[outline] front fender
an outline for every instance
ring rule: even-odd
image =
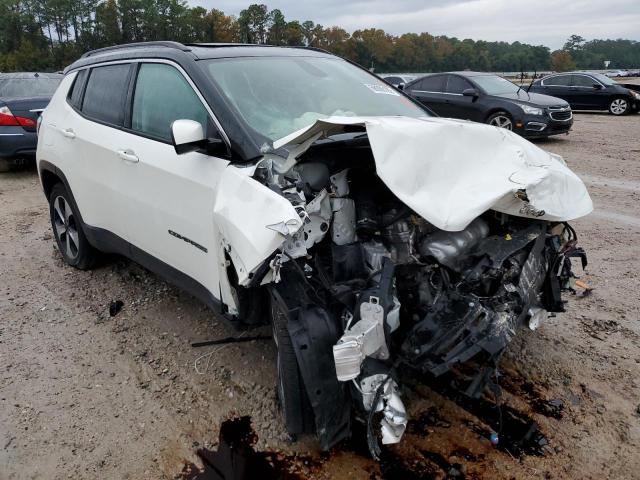
[[[267,227],[280,224],[285,225],[290,232],[296,232],[302,225],[302,220],[289,201],[277,193],[252,178],[253,168],[239,168],[231,165],[226,168],[220,181],[214,204],[214,222],[220,232],[221,245],[228,253],[236,270],[239,284],[245,286],[250,282],[253,272],[275,251],[281,248],[286,238],[286,234]]]

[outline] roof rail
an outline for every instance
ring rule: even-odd
[[[312,46],[282,45],[262,44],[240,43],[186,43],[185,46],[196,47],[212,48],[231,47],[261,47],[265,48],[274,47],[281,48],[304,49],[324,53],[331,54],[331,52],[321,48]]]
[[[144,42],[130,43],[110,46],[86,52],[80,57],[84,58],[101,53],[123,49],[130,48],[159,47],[163,47],[176,49],[187,52],[192,49],[182,43],[171,41],[150,41],[148,42]]]
[[[187,43],[183,45],[190,47],[218,48],[228,47],[250,46],[254,47],[271,46],[271,45],[260,44],[240,43],[230,43],[228,42],[224,43],[220,43],[215,42],[211,43]]]

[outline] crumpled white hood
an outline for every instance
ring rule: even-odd
[[[377,174],[393,193],[408,206],[438,228],[450,231],[459,231],[484,212],[491,209],[512,215],[556,221],[567,221],[586,215],[593,210],[592,202],[583,181],[566,166],[561,157],[545,151],[512,132],[479,123],[438,118],[380,117],[329,117],[274,142],[275,149],[287,145],[299,145],[315,136],[326,136],[342,132],[345,125],[360,125],[366,128],[376,165]],[[544,211],[544,215],[535,216],[514,193],[519,190],[525,190],[531,207],[535,210]],[[300,155],[305,149],[296,148],[295,155]]]

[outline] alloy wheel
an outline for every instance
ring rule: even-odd
[[[615,115],[621,115],[625,113],[628,107],[628,104],[626,100],[621,98],[619,98],[612,101],[610,107],[611,112]]]
[[[508,130],[512,130],[513,128],[512,122],[510,118],[506,116],[502,115],[497,115],[490,120],[489,124],[497,127],[504,128]]]
[[[54,201],[54,226],[55,234],[58,240],[59,245],[65,256],[70,259],[74,259],[78,256],[79,250],[79,241],[78,230],[74,215],[69,204],[63,196],[57,196]]]

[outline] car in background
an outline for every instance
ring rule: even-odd
[[[608,77],[614,78],[617,77],[626,77],[630,76],[628,71],[624,70],[612,70],[614,71],[609,71],[604,74]]]
[[[608,77],[600,73],[588,72],[569,72],[550,75],[535,81],[528,88],[529,92],[554,96],[566,100],[573,110],[607,110],[614,115],[623,115],[640,109],[640,93],[624,87]]]
[[[495,74],[465,71],[435,74],[420,78],[406,85],[403,90],[421,103],[427,106],[440,116],[470,120],[485,123],[510,130],[528,138],[568,133],[573,123],[572,111],[568,103],[561,99],[529,92],[515,84]]]
[[[40,114],[48,104],[64,75],[55,73],[21,72],[19,73],[0,73],[0,171],[7,171],[13,162],[33,158],[35,154],[37,143],[37,121]]]
[[[410,82],[414,80],[417,76],[407,75],[387,75],[381,77],[384,81],[394,86],[395,87],[400,88]]]

